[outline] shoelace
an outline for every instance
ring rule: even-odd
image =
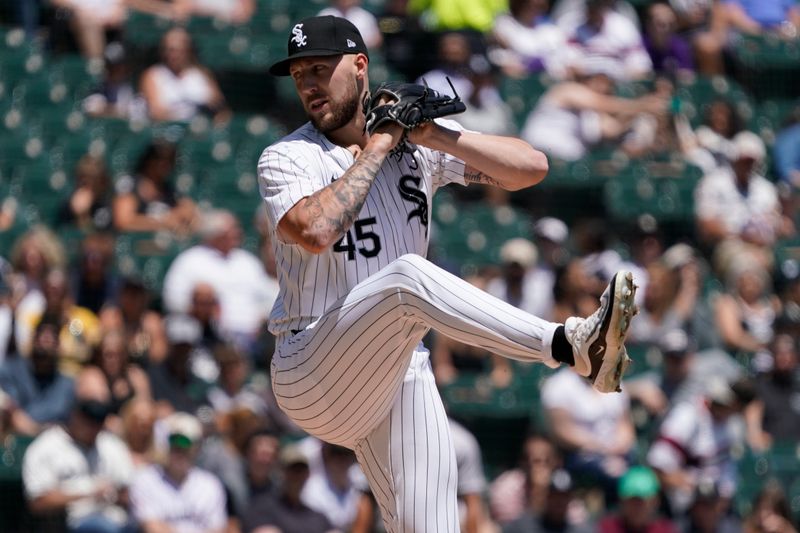
[[[601,298],[601,303],[598,309],[588,317],[581,322],[576,329],[576,336],[583,341],[585,341],[591,333],[594,330],[598,327],[605,310],[608,304],[608,294],[606,291]],[[581,351],[584,352],[589,348],[581,344]]]

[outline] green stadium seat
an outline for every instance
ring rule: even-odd
[[[709,106],[714,100],[721,99],[727,100],[733,104],[742,118],[747,122],[754,115],[754,109],[750,96],[741,85],[732,79],[722,76],[698,76],[691,80],[680,84],[676,88],[675,96],[681,101],[681,108],[694,126],[701,124]]]
[[[126,42],[136,48],[147,50],[157,47],[163,33],[174,24],[169,20],[145,13],[133,10],[131,10],[126,20],[124,30]]]
[[[651,215],[661,222],[676,222],[691,225],[694,215],[694,190],[701,177],[700,169],[687,165],[657,164],[638,163],[630,165],[625,172],[607,182],[604,188],[604,195],[607,208],[612,217],[620,221],[631,220],[645,214]]]
[[[115,260],[117,269],[122,276],[136,276],[140,278],[148,289],[159,295],[165,274],[171,263],[178,254],[192,244],[192,242],[176,240],[173,235],[167,232],[137,232],[135,233],[126,233],[118,235],[115,245]]]
[[[535,106],[538,100],[546,91],[550,82],[546,75],[534,74],[526,78],[518,79],[508,77],[504,77],[501,82],[499,90],[503,99],[509,106],[515,117],[518,130],[522,129],[529,113]]]

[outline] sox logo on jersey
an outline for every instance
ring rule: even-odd
[[[398,185],[401,197],[405,200],[417,206],[409,213],[407,219],[408,223],[411,223],[412,219],[416,217],[420,218],[420,223],[424,226],[427,234],[428,226],[428,214],[429,210],[427,197],[420,187],[421,178],[411,175],[405,175],[400,180]]]

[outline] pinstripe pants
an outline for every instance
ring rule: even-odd
[[[557,325],[528,314],[488,294],[417,255],[402,256],[358,285],[303,331],[278,343],[272,362],[273,389],[279,405],[300,428],[323,440],[354,449],[380,507],[388,532],[459,532],[455,483],[455,459],[444,408],[434,382],[427,351],[419,343],[430,328],[452,338],[510,358],[557,367],[549,348]]]

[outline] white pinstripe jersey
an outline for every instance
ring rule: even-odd
[[[275,335],[304,328],[315,320],[334,302],[349,292],[357,283],[378,271],[403,254],[410,253],[426,256],[428,246],[432,196],[438,187],[453,182],[464,185],[464,162],[448,154],[418,146],[413,155],[405,154],[400,161],[391,156],[386,158],[369,192],[359,216],[343,238],[323,253],[312,254],[298,245],[281,242],[279,238],[273,238],[280,290],[270,317],[270,331]],[[260,193],[266,204],[270,229],[275,235],[278,223],[288,210],[300,200],[323,188],[341,176],[354,162],[354,156],[345,148],[334,144],[311,125],[307,123],[265,150],[258,163]],[[451,129],[464,130],[456,122],[439,119],[441,124]]]

